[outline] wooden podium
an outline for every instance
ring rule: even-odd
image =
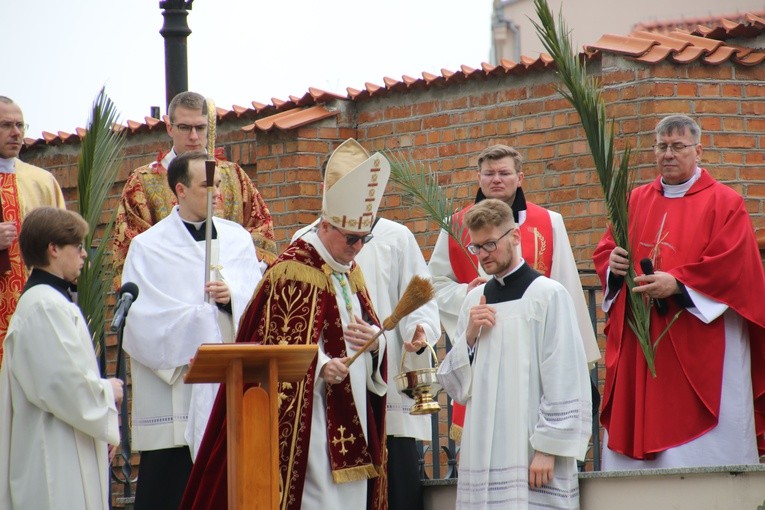
[[[298,345],[270,346],[243,343],[239,344],[205,344],[200,346],[184,379],[186,383],[226,383],[228,479],[228,506],[230,510],[277,510],[280,502],[279,492],[280,480],[278,454],[278,382],[301,382],[305,377],[309,366],[317,353],[317,345]],[[243,383],[260,383],[261,387],[253,387],[243,394]]]

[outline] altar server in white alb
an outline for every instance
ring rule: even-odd
[[[387,351],[387,378],[389,385],[386,402],[386,433],[388,485],[388,504],[390,508],[400,510],[420,510],[424,507],[419,469],[419,456],[415,440],[431,441],[431,415],[411,415],[412,399],[396,391],[394,379],[400,372],[403,360],[406,370],[429,368],[432,364],[431,353],[425,344],[434,345],[442,335],[437,304],[434,299],[400,320],[395,329],[386,333]],[[406,226],[378,216],[372,226],[373,238],[365,244],[355,259],[363,274],[371,300],[379,318],[383,320],[391,315],[410,281],[415,275],[430,279],[430,274],[421,251],[414,236]],[[334,165],[357,166],[369,158],[369,154],[356,140],[350,139],[343,144],[345,158],[330,158]],[[298,231],[293,235],[292,242],[318,227],[320,219]],[[322,180],[328,169],[322,168]]]
[[[213,217],[211,261],[212,279],[205,288],[205,224],[207,211],[206,156],[203,152],[187,152],[172,161],[168,169],[168,183],[179,201],[169,216],[132,240],[124,266],[122,282],[135,282],[139,289],[139,295],[129,312],[124,333],[124,349],[130,355],[133,386],[132,447],[141,454],[135,509],[178,508],[192,465],[192,459],[201,441],[218,385],[187,385],[182,382],[190,360],[202,343],[232,342],[240,319],[262,275],[251,236],[241,225],[221,218]],[[213,199],[220,200],[220,177],[216,169]]]
[[[509,206],[500,200],[486,199],[466,212],[465,220],[470,236],[469,250],[477,255],[482,269],[493,278],[469,292],[459,316],[455,343],[439,369],[438,379],[453,399],[466,405],[465,425],[462,436],[459,470],[457,508],[579,509],[576,459],[584,459],[591,430],[591,393],[585,354],[571,297],[562,285],[537,273],[518,254],[519,233]]]
[[[19,242],[24,263],[32,269],[10,323],[5,343],[5,354],[0,371],[0,507],[4,510],[21,510],[67,508],[87,510],[102,510],[108,507],[109,479],[107,444],[117,445],[119,441],[118,407],[123,397],[122,380],[101,378],[86,321],[70,294],[70,285],[77,282],[87,254],[82,244],[89,225],[77,213],[50,207],[41,207],[28,214],[22,225]]]

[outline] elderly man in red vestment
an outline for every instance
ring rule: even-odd
[[[608,312],[605,385],[601,421],[608,432],[603,453],[603,468],[608,470],[758,463],[758,438],[761,446],[765,427],[765,309],[758,300],[765,292],[765,279],[753,228],[743,200],[734,190],[717,182],[706,170],[698,167],[702,152],[700,128],[692,118],[676,114],[662,119],[656,127],[655,153],[659,175],[653,182],[636,188],[629,196],[629,247],[617,247],[609,230],[594,251],[594,262],[605,287],[604,310]],[[645,295],[662,305],[651,307],[651,337],[654,342],[674,317],[678,317],[659,344],[655,357],[656,378],[651,376],[636,337],[627,323],[627,299],[639,299]],[[631,264],[637,271],[635,294],[628,297],[623,278]],[[651,258],[656,273],[648,275],[637,269],[642,259]]]
[[[371,231],[390,171],[388,161],[379,153],[359,158],[366,151],[354,140],[347,140],[334,151],[327,165],[321,221],[316,232],[309,232],[289,246],[266,272],[240,325],[237,342],[259,342],[265,345],[318,344],[318,353],[301,384],[280,384],[279,421],[279,458],[282,510],[346,508],[376,510],[387,510],[385,455],[385,375],[387,363],[384,337],[347,368],[343,362],[377,332],[379,322],[373,309],[362,272],[353,260],[373,235]],[[181,509],[208,510],[227,508],[225,392],[220,390],[181,505]]]

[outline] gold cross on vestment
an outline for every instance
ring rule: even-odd
[[[352,445],[355,441],[355,435],[351,434],[349,437],[344,437],[345,427],[341,425],[338,429],[339,433],[339,437],[332,438],[332,443],[335,447],[339,442],[341,446],[340,453],[344,455],[349,451],[345,447],[345,442],[349,440]]]

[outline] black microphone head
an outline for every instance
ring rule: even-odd
[[[124,294],[131,294],[134,301],[138,296],[139,292],[139,288],[135,283],[131,282],[127,282],[122,285],[118,294],[120,298]]]
[[[640,260],[640,266],[644,274],[649,275],[653,274],[654,272],[654,267],[652,262],[650,258],[644,258]]]

